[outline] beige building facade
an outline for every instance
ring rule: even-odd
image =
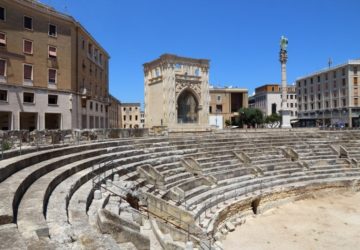
[[[85,128],[98,128],[107,126],[108,86],[108,55],[83,27],[71,17],[58,12],[51,8],[36,1],[26,0],[1,0],[0,5],[0,129],[9,130],[25,129],[29,130]]]
[[[141,113],[140,107],[140,103],[121,103],[120,111],[121,117],[120,115],[121,120],[121,124],[122,128],[141,128],[141,118],[140,111]]]
[[[256,88],[255,91],[255,95],[251,99],[251,107],[260,109],[265,116],[269,116],[275,113],[279,114],[280,109],[281,111],[282,95],[281,86],[278,84],[267,84]],[[290,119],[296,119],[298,115],[297,107],[298,108],[296,92],[296,86],[287,85],[287,107],[290,111]]]
[[[122,125],[121,114],[121,102],[115,97],[111,95],[109,95],[110,100],[110,104],[108,108],[109,126],[109,128],[113,128],[115,129],[122,128],[121,123]]]
[[[221,116],[222,126],[224,128],[226,120],[234,122],[240,108],[248,108],[248,90],[243,88],[234,88],[230,87],[226,88],[222,88],[210,87],[210,96],[209,113],[210,117],[217,116]],[[212,126],[214,124],[210,121],[214,119],[209,119]],[[215,121],[216,122],[219,120],[215,117]],[[215,126],[219,127],[217,123]]]
[[[210,100],[209,91],[209,60],[205,59],[195,59],[169,54],[164,54],[155,60],[144,64],[145,114],[145,127],[150,128],[156,126],[165,126],[172,130],[205,130],[209,129],[208,121],[209,117],[209,104]]]
[[[360,95],[359,87],[360,71],[360,60],[351,60],[343,64],[302,77],[298,78],[296,83],[299,107],[298,105],[300,124],[302,126],[328,126],[332,125],[337,126],[360,127],[360,107],[359,103]]]

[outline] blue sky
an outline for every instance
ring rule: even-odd
[[[196,58],[206,58],[211,60],[210,83],[214,85],[225,86],[229,85],[248,88],[251,95],[255,87],[267,83],[280,82],[280,65],[278,59],[280,36],[285,35],[289,38],[288,55],[288,83],[294,82],[296,78],[327,67],[328,58],[331,57],[334,65],[343,63],[350,59],[360,58],[360,38],[358,13],[360,9],[360,0],[354,0],[176,0],[41,0],[42,3],[49,4],[58,10],[71,15],[83,24],[86,28],[103,46],[111,56],[110,65],[110,92],[123,102],[143,102],[143,75],[142,64],[158,57],[165,52]]]

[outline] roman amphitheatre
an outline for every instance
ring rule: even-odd
[[[69,131],[42,133],[3,132],[2,139],[17,147],[1,153],[0,169],[0,249],[326,249],[354,249],[359,238],[360,170],[360,130],[281,129],[234,130],[197,133],[168,133],[164,131],[130,130]]]

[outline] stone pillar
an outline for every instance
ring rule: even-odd
[[[290,119],[290,110],[287,106],[287,84],[286,73],[287,53],[287,49],[288,40],[284,37],[282,35],[280,45],[281,45],[280,52],[281,73],[281,77],[282,95],[282,99],[281,108],[280,112],[282,116],[282,121],[281,128],[291,128]]]

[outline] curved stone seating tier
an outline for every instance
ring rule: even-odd
[[[23,195],[32,183],[45,174],[53,170],[61,167],[69,163],[82,159],[102,154],[108,152],[107,149],[94,149],[90,150],[84,150],[80,152],[76,152],[72,154],[63,155],[58,157],[51,158],[29,166],[15,173],[8,178],[4,181],[0,183],[0,197],[2,201],[1,203],[2,207],[0,209],[0,218],[3,218],[0,221],[7,222],[15,220],[16,222],[17,209],[21,199]]]
[[[25,238],[35,238],[36,240],[37,235],[48,235],[48,230],[44,216],[46,213],[46,209],[50,194],[59,182],[80,171],[82,174],[87,173],[87,174],[92,173],[92,166],[101,160],[106,159],[112,156],[121,155],[125,156],[134,151],[127,151],[122,153],[115,152],[115,153],[97,155],[92,157],[92,155],[80,154],[86,157],[86,159],[76,161],[61,167],[57,166],[58,168],[46,173],[46,174],[39,178],[31,185],[22,198],[18,210],[17,222],[20,232],[22,232]],[[100,173],[99,169],[95,169],[96,173]],[[102,150],[96,150],[97,153]],[[108,148],[106,152],[110,151]]]
[[[119,246],[110,235],[104,235],[97,228],[97,210],[105,208],[118,215],[118,203],[121,199],[123,206],[128,206],[127,201],[115,195],[119,192],[124,199],[125,194],[118,188],[125,183],[131,183],[132,188],[142,194],[151,193],[154,197],[191,213],[199,225],[208,232],[214,232],[218,219],[219,212],[231,204],[267,193],[276,192],[281,189],[344,181],[360,180],[360,169],[356,159],[360,159],[360,133],[355,131],[291,131],[273,130],[269,132],[245,132],[236,130],[231,132],[150,138],[124,139],[42,150],[7,159],[0,161],[0,231],[7,235],[13,228],[2,230],[4,224],[17,223],[18,237],[22,239],[27,247],[42,246],[49,248],[118,249]],[[105,185],[108,179],[113,181],[112,189],[104,189],[101,199],[94,199],[94,191]],[[338,151],[341,145],[344,149],[342,155],[349,158],[340,159]],[[115,174],[119,174],[119,180],[112,180]],[[154,176],[161,179],[161,183],[154,181]],[[143,237],[139,231],[138,237]]]
[[[315,176],[304,178],[300,180],[296,181],[290,180],[281,180],[277,181],[277,185],[270,186],[262,185],[262,188],[254,188],[250,191],[246,190],[240,190],[243,192],[237,193],[233,192],[229,192],[224,194],[217,199],[214,199],[206,208],[202,208],[201,214],[197,214],[197,221],[199,221],[199,225],[203,228],[209,233],[215,231],[214,224],[217,220],[220,211],[233,204],[241,202],[248,199],[252,199],[252,197],[259,197],[264,196],[268,194],[276,193],[281,191],[284,192],[297,188],[308,188],[306,189],[311,190],[309,187],[318,185],[323,186],[329,185],[329,187],[335,186],[348,186],[352,184],[349,181],[353,182],[360,179],[360,175],[339,175],[333,176],[329,175],[325,176]]]
[[[80,145],[68,147],[56,148],[58,149],[44,150],[44,151],[27,154],[13,158],[7,159],[0,161],[0,182],[1,182],[10,176],[18,171],[23,169],[31,165],[53,158],[77,152],[81,152],[85,150],[89,150],[98,148],[103,147],[113,147],[129,143],[129,141],[111,141],[109,142],[105,142],[89,144]]]

